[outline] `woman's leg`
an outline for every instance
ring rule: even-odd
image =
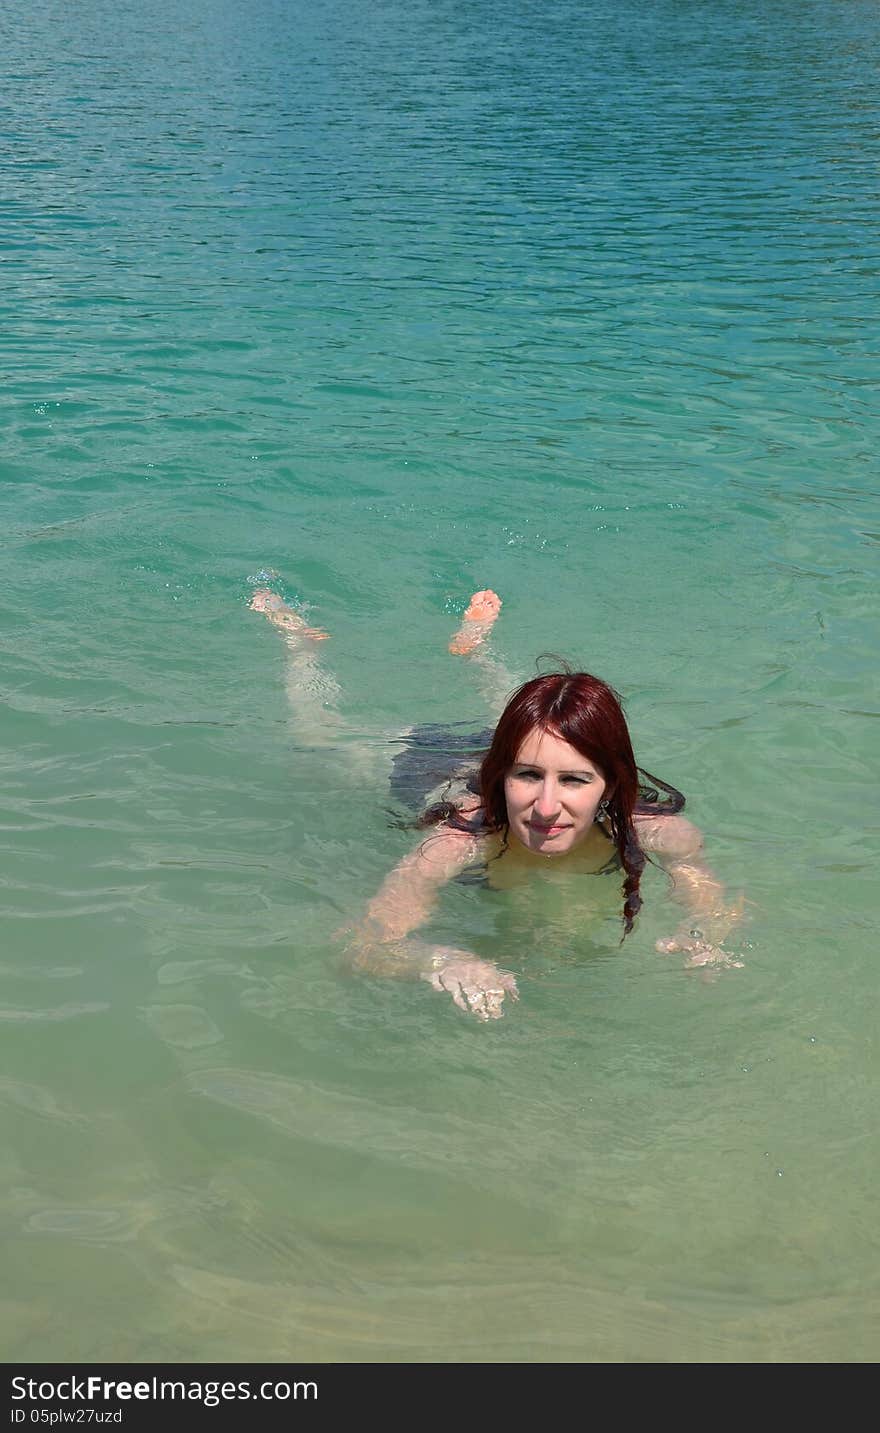
[[[299,743],[313,747],[334,746],[345,737],[345,722],[338,710],[340,688],[335,679],[318,659],[318,644],[330,636],[325,630],[311,627],[280,596],[265,587],[255,591],[249,605],[252,610],[263,613],[282,635],[289,652],[285,683],[296,738]]]
[[[494,719],[500,715],[517,684],[501,661],[488,645],[488,640],[502,606],[501,599],[490,588],[475,593],[472,597],[461,624],[449,642],[449,653],[464,656],[473,668],[479,685]]]
[[[339,709],[341,694],[340,684],[320,659],[318,645],[330,636],[322,629],[310,627],[301,616],[269,588],[255,590],[249,606],[253,610],[262,613],[279,629],[288,651],[285,685],[296,743],[313,751],[332,751],[334,764],[342,763],[350,776],[361,785],[382,789],[386,786],[395,755],[406,748],[408,731],[352,729]]]

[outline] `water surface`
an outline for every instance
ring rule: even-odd
[[[14,3],[4,11],[0,343],[2,577],[2,1218],[8,1279],[4,1349],[16,1360],[872,1360],[877,1352],[875,926],[877,633],[877,10],[859,0],[616,3],[290,3],[183,0],[177,5]],[[659,872],[649,872],[638,931],[620,948],[612,903],[590,897],[580,929],[461,886],[446,893],[431,929],[517,971],[523,1000],[492,1028],[472,1023],[425,987],[346,976],[335,939],[413,838],[387,820],[388,733],[414,722],[487,720],[478,685],[444,647],[471,589],[490,585],[506,599],[496,646],[517,677],[549,650],[600,673],[624,692],[640,760],[685,791],[718,873],[748,900],[742,968],[706,980],[653,950],[679,917]],[[321,651],[360,760],[307,749],[290,719],[283,643],[246,603],[262,571],[333,636]]]

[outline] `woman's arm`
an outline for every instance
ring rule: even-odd
[[[733,958],[721,949],[722,942],[742,917],[742,904],[728,904],[724,888],[703,858],[703,840],[701,832],[693,823],[680,815],[652,816],[636,815],[634,822],[639,841],[646,853],[656,856],[673,881],[673,897],[684,906],[687,914],[683,925],[674,936],[657,942],[657,949],[665,953],[683,952],[687,954],[689,967],[713,963],[741,966],[742,962]]]
[[[505,993],[519,998],[513,975],[463,950],[430,944],[410,935],[429,918],[441,888],[478,858],[479,838],[441,826],[398,863],[369,904],[364,921],[354,931],[348,952],[354,969],[377,975],[427,980],[435,990],[448,992],[458,1006],[484,1020],[501,1017]]]

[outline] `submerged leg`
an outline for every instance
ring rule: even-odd
[[[382,786],[386,781],[394,755],[406,746],[406,733],[352,730],[339,709],[341,690],[337,680],[320,659],[317,644],[330,636],[324,629],[312,627],[277,594],[265,587],[255,591],[249,605],[251,610],[263,613],[282,634],[288,651],[285,684],[295,738],[300,746],[334,751],[334,761],[341,758],[350,775],[362,783]]]
[[[466,656],[475,671],[481,690],[494,717],[500,715],[516,683],[502,662],[487,645],[487,640],[501,611],[502,601],[494,591],[487,589],[473,593],[460,626],[449,642],[450,654]]]
[[[306,746],[334,746],[344,735],[344,720],[338,710],[340,688],[334,677],[324,667],[318,658],[316,644],[328,638],[329,634],[322,629],[310,627],[301,616],[277,594],[266,588],[255,590],[249,606],[251,610],[262,613],[282,632],[289,654],[286,676],[286,689],[297,740]]]

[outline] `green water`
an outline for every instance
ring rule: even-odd
[[[877,579],[878,13],[859,0],[615,3],[291,3],[184,0],[176,5],[13,3],[4,10],[0,257],[2,640],[2,1118],[3,1347],[8,1360],[874,1360],[878,1347],[875,956]],[[656,871],[635,934],[620,948],[612,900],[589,892],[580,929],[541,892],[532,911],[470,886],[447,891],[430,930],[515,970],[523,999],[497,1025],[479,1026],[425,986],[348,976],[335,941],[413,838],[388,823],[389,732],[414,722],[487,720],[473,672],[445,649],[470,590],[490,585],[505,598],[496,650],[517,677],[549,650],[599,673],[624,692],[640,761],[685,790],[717,873],[748,901],[738,969],[708,979],[653,951],[680,916]],[[262,570],[333,637],[320,651],[350,733],[335,750],[308,750],[291,718],[283,642],[246,604]]]

